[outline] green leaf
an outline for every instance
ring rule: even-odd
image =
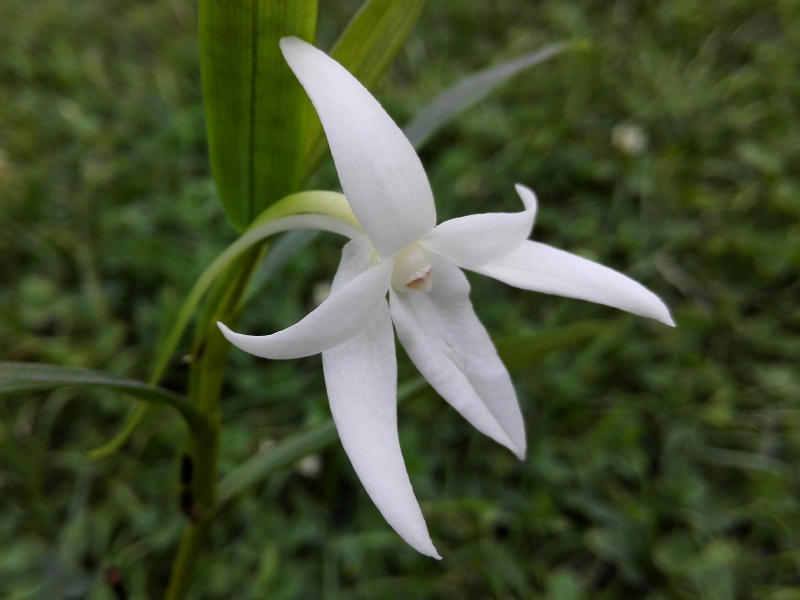
[[[253,223],[244,234],[224,250],[204,271],[200,276],[181,307],[166,338],[158,350],[150,383],[154,385],[161,380],[178,345],[201,300],[218,278],[237,266],[236,261],[255,246],[276,232],[271,222],[284,217],[310,212],[328,214],[358,226],[343,194],[324,191],[307,191],[287,196],[264,211]],[[126,419],[123,429],[104,445],[92,451],[91,456],[97,460],[118,451],[143,420],[147,413],[147,405],[135,407]]]
[[[319,191],[309,191],[291,195],[272,205],[259,216],[245,233],[223,251],[202,273],[182,305],[174,322],[173,326],[158,353],[151,382],[156,382],[161,379],[171,357],[174,353],[187,326],[195,312],[201,299],[217,278],[233,265],[236,260],[252,247],[277,232],[270,226],[271,222],[284,217],[311,212],[329,214],[358,226],[356,221],[350,210],[344,195],[335,192]]]
[[[142,422],[148,413],[149,405],[141,403],[135,406],[129,413],[125,420],[121,430],[112,438],[107,442],[89,452],[89,457],[95,460],[99,460],[111,455],[120,450]]]
[[[330,52],[330,56],[342,65],[368,89],[373,89],[404,45],[422,10],[425,0],[368,0],[353,18]],[[316,169],[324,155],[327,148],[327,142],[323,134],[322,126],[314,110],[310,109],[308,122],[306,152],[306,176],[310,176]]]
[[[565,325],[545,332],[530,331],[517,334],[496,341],[496,347],[503,362],[511,373],[528,367],[541,360],[551,353],[577,344],[595,337],[600,334],[611,331],[614,326],[607,321],[593,320],[585,320]]]
[[[268,254],[260,264],[253,276],[244,295],[241,300],[240,309],[257,295],[272,281],[273,277],[283,269],[290,260],[304,249],[315,239],[319,236],[319,232],[314,230],[294,230],[286,233],[271,246]]]
[[[278,42],[284,36],[296,36],[310,42],[315,36],[318,0],[200,0],[199,7],[202,82],[210,158],[218,192],[229,219],[238,230],[243,230],[264,208],[300,188],[305,148],[305,125],[310,106],[307,97],[283,59]]]
[[[218,493],[218,501],[220,507],[225,504],[232,498],[246,488],[264,479],[275,470],[291,465],[303,457],[326,448],[339,438],[332,420],[321,425],[293,435],[272,448],[245,461],[224,478],[219,484]]]
[[[220,482],[218,495],[220,507],[247,488],[263,480],[276,470],[289,466],[308,455],[322,450],[334,443],[338,437],[333,421],[329,421],[288,437],[269,450],[251,457],[238,466]],[[402,401],[427,388],[427,382],[420,376],[403,385],[398,389],[398,401]]]
[[[55,389],[65,387],[98,388],[106,388],[133,396],[145,402],[170,406],[178,411],[191,427],[203,427],[206,423],[206,417],[180,396],[168,390],[110,373],[86,369],[46,364],[30,363],[0,362],[0,397]]]
[[[465,78],[438,96],[430,103],[420,110],[416,117],[404,128],[404,133],[416,149],[421,148],[436,131],[451,121],[460,114],[481,100],[498,87],[520,72],[575,47],[575,44],[556,43],[537,51],[499,64]]]

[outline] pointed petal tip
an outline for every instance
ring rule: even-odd
[[[516,183],[515,185],[514,183],[515,190],[521,195],[528,193],[532,194],[536,195],[535,194],[529,187],[525,185],[520,183]]]
[[[519,442],[514,442],[508,436],[505,441],[496,440],[508,449],[515,457],[521,461],[525,461],[527,448],[526,447],[526,442],[524,438]]]
[[[425,531],[416,535],[408,535],[408,532],[403,532],[406,534],[400,534],[404,541],[410,545],[416,551],[424,555],[438,560],[442,560],[442,558],[435,547],[426,529]]]
[[[645,293],[641,295],[639,302],[637,307],[617,307],[639,316],[652,319],[670,327],[677,327],[666,304],[654,293],[643,286],[640,287]]]
[[[503,431],[503,437],[494,437],[495,441],[507,448],[515,457],[521,461],[524,461],[526,457],[527,447],[523,423],[522,428],[516,432],[507,430]],[[522,418],[520,414],[519,420],[522,424]]]
[[[515,441],[511,439],[511,432],[503,431],[501,435],[492,436],[492,439],[506,448],[518,459],[521,461],[525,460],[527,448],[524,438],[520,441]]]
[[[220,330],[222,334],[228,342],[235,346],[239,347],[236,339],[239,334],[234,332],[223,323],[217,320],[217,325]]]
[[[645,314],[642,316],[647,316],[656,320],[663,324],[673,328],[677,326],[668,308],[654,293],[653,296],[657,302],[652,308],[649,314]]]
[[[515,189],[523,202],[527,210],[536,209],[538,203],[538,199],[534,191],[525,185],[517,183],[515,185]]]
[[[428,556],[437,560],[442,560],[441,556],[438,552],[430,539],[428,539],[423,542],[411,545],[412,547],[423,555]]]
[[[305,43],[296,36],[287,36],[279,39],[279,45],[284,53],[293,46],[295,46],[299,43]]]

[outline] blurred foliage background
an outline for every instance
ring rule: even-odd
[[[796,0],[638,1],[501,0],[484,3],[431,0],[408,45],[377,93],[399,124],[462,75],[557,41],[587,41],[590,49],[570,52],[522,74],[434,137],[422,153],[443,219],[481,211],[516,210],[515,181],[534,187],[541,199],[534,238],[596,259],[642,281],[667,301],[680,327],[674,330],[600,306],[524,292],[472,275],[475,308],[496,340],[529,329],[547,332],[588,318],[605,323],[598,334],[513,375],[528,424],[529,456],[524,463],[473,430],[430,390],[419,394],[400,408],[401,439],[410,474],[443,562],[420,557],[392,532],[369,501],[338,444],[272,477],[226,507],[216,523],[192,598],[487,598],[800,599],[799,397],[800,317],[800,72],[800,6]],[[196,5],[189,0],[123,0],[0,2],[0,358],[102,368],[146,380],[154,350],[194,278],[234,236],[215,197],[206,154],[199,78]],[[115,432],[130,402],[111,393],[62,391],[0,403],[0,597],[112,599],[102,574],[116,564],[132,599],[156,598],[164,588],[183,520],[177,499],[178,418],[164,411],[141,428],[125,451],[106,461],[89,462],[85,454]],[[301,427],[329,419],[319,358],[270,363],[233,351],[224,410],[222,472]],[[314,242],[261,291],[245,313],[241,329],[267,333],[296,321],[314,304],[314,288],[333,277],[341,241],[325,237]],[[357,1],[321,2],[318,46],[328,49],[357,7]],[[329,160],[312,187],[335,188],[336,175]],[[182,391],[186,373],[177,359],[165,385]],[[401,357],[401,383],[417,376]]]

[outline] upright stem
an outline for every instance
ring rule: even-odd
[[[186,459],[188,463],[181,504],[189,520],[184,530],[174,563],[165,600],[182,600],[190,588],[194,572],[216,510],[217,466],[221,425],[219,405],[224,377],[224,370],[230,346],[217,327],[216,320],[222,320],[232,325],[237,315],[238,306],[255,267],[263,254],[263,247],[257,247],[237,262],[211,293],[197,329],[193,355],[197,361],[190,376],[189,397],[209,419],[209,428],[190,432],[186,447]]]
[[[196,523],[189,523],[185,528],[173,566],[169,586],[165,598],[169,600],[183,600],[192,582],[192,576],[199,558],[200,552],[205,541],[208,529],[211,523],[211,517],[200,520]]]

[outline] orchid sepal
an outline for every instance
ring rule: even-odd
[[[525,427],[514,387],[469,299],[469,285],[460,268],[470,269],[519,287],[593,301],[673,324],[666,306],[656,295],[624,275],[583,258],[530,240],[538,205],[535,194],[524,185],[515,186],[524,206],[522,212],[473,215],[435,225],[435,208],[427,177],[408,140],[366,89],[330,57],[297,38],[280,40],[285,58],[310,97],[325,130],[344,192],[359,227],[345,248],[330,298],[297,325],[271,336],[244,336],[222,329],[230,339],[251,353],[279,359],[321,350],[332,413],[348,456],[374,503],[397,533],[421,553],[439,558],[430,538],[402,460],[395,426],[396,368],[389,317],[410,357],[431,385],[477,429],[512,451],[521,460],[525,454]],[[538,256],[557,261],[550,267],[535,264]]]

